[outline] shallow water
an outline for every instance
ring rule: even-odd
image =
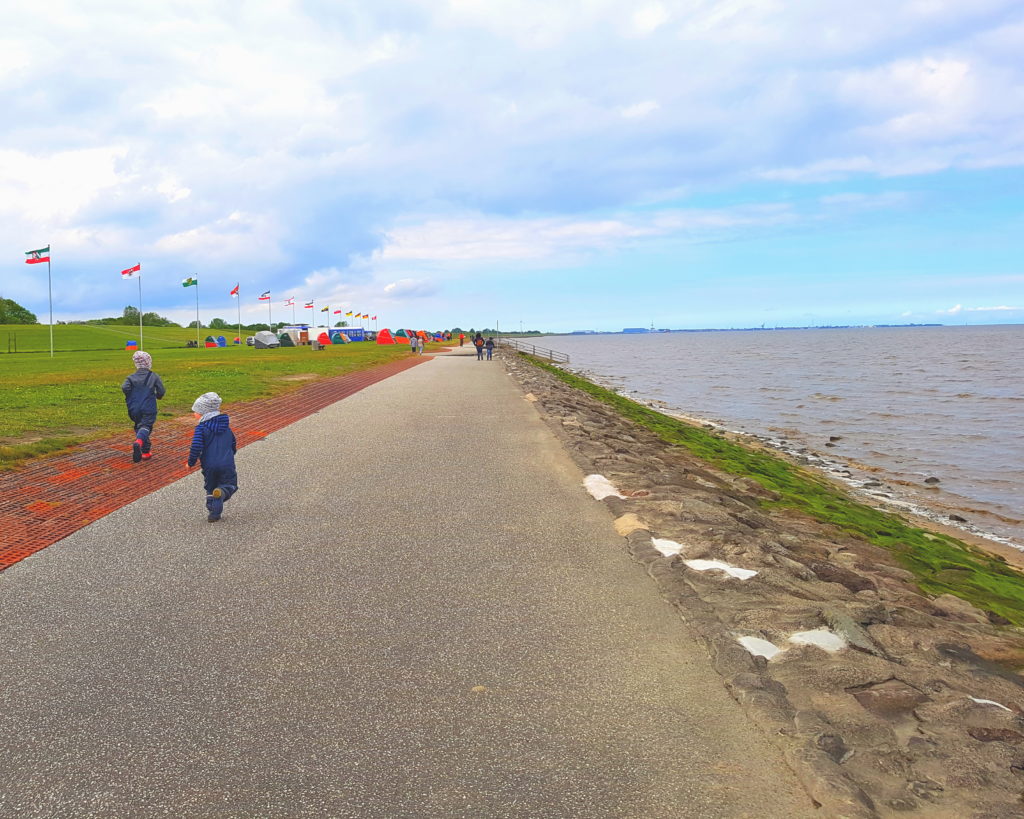
[[[941,518],[956,513],[980,528],[1024,546],[1024,381],[1020,364],[1024,350],[1024,325],[975,327],[887,328],[574,336],[551,336],[543,343],[572,356],[571,368],[639,399],[664,402],[664,411],[707,419],[732,429],[775,440],[786,448],[802,448],[852,467],[855,477],[880,479],[904,499],[929,507]],[[923,482],[931,476],[941,481],[931,488]]]

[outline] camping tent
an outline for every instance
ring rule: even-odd
[[[333,344],[327,332],[322,332],[317,336],[317,341],[322,345],[328,345]]]
[[[287,332],[281,332],[278,337],[281,347],[296,347],[295,343],[291,335]]]
[[[216,347],[217,345],[216,339],[212,336],[207,336],[205,340],[205,347],[210,348]]]
[[[391,334],[389,329],[386,328],[381,330],[377,333],[376,344],[394,344],[396,343]]]
[[[403,329],[399,329],[394,334],[394,343],[409,343],[409,340],[412,334],[412,331]]]
[[[225,336],[217,336],[217,347],[227,347],[227,342]]]
[[[276,348],[280,346],[280,342],[276,336],[271,331],[260,331],[255,334],[254,341],[254,346],[259,349]]]
[[[331,342],[334,344],[344,344],[351,343],[351,340],[348,335],[339,331],[331,332]]]

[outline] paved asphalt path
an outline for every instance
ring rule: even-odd
[[[457,354],[437,358],[358,393],[243,450],[238,458],[241,489],[218,524],[207,524],[198,472],[102,519],[0,575],[0,815],[7,817],[507,817],[801,817],[815,812],[779,756],[733,702],[681,621],[626,553],[605,508],[584,493],[580,474],[500,364]]]

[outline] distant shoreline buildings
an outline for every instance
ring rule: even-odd
[[[625,328],[619,331],[578,330],[565,333],[565,335],[624,334],[689,333],[722,332],[748,332],[784,330],[798,330],[859,329],[900,328],[929,327],[940,327],[945,325],[938,323],[913,323],[909,324],[842,325],[792,326],[768,327],[746,327],[681,329]],[[562,335],[556,333],[552,335]]]

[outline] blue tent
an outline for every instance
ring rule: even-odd
[[[226,338],[222,335],[217,337],[216,341],[218,347],[226,347],[227,343]]]

